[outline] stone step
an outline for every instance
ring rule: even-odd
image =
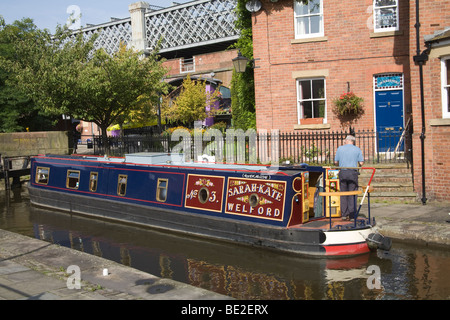
[[[419,201],[418,196],[415,192],[402,192],[398,191],[400,192],[372,192],[370,196],[370,201],[379,202],[385,201],[388,202],[394,202],[411,203],[415,203]],[[359,197],[358,200],[361,201],[361,197]],[[367,202],[367,199],[364,201]]]
[[[376,170],[374,177],[375,176],[394,176],[398,175],[407,174],[405,175],[411,174],[411,170],[407,169],[403,169],[399,170],[398,169],[396,170]],[[372,172],[365,171],[367,172],[360,172],[360,176],[371,176],[372,174]]]
[[[373,186],[371,185],[373,188],[373,193],[386,192],[392,192],[396,193],[401,192],[414,192],[413,187],[411,186],[405,187],[399,186],[401,187],[395,186],[384,186],[382,187],[374,185]]]
[[[400,162],[384,163],[373,163],[365,162],[364,165],[364,167],[373,167],[377,169],[382,169],[401,168],[406,168],[408,167],[408,163],[404,162]]]
[[[412,185],[413,180],[411,175],[407,176],[408,175],[403,175],[401,176],[387,176],[379,177],[377,176],[373,178],[371,183],[372,185],[376,184],[391,183],[399,185]],[[369,180],[370,177],[363,177],[359,177],[360,184],[366,184],[370,181]]]
[[[374,164],[371,166],[377,169],[370,185],[374,188],[371,194],[371,199],[378,201],[392,201],[415,202],[417,198],[417,194],[414,192],[413,179],[411,168],[405,163],[388,163],[384,164]],[[369,170],[361,170],[361,173],[359,177],[359,184],[362,185],[366,184],[370,179],[372,172]],[[369,163],[366,167],[371,167]]]
[[[376,185],[381,186],[394,186],[392,185],[399,186],[413,186],[413,179],[411,174],[401,174],[403,175],[385,176],[375,176],[372,180],[371,185],[374,186]],[[369,181],[370,177],[360,176],[359,177],[359,184],[362,185],[367,184]]]
[[[379,174],[388,175],[403,173],[411,173],[411,169],[405,166],[403,167],[392,167],[376,168],[375,175],[381,175]],[[366,175],[370,176],[372,174],[372,170],[368,169],[363,169],[365,170],[360,170],[360,175]]]

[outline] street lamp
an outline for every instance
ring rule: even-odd
[[[232,60],[235,71],[239,73],[243,73],[245,72],[248,60],[246,57],[242,56],[242,55],[239,49],[238,54],[238,56]]]

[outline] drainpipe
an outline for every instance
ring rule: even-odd
[[[425,169],[425,128],[426,130],[424,99],[423,76],[423,66],[428,59],[429,46],[427,43],[427,49],[421,53],[420,48],[420,30],[419,7],[419,0],[416,0],[416,22],[415,26],[416,30],[416,37],[417,55],[413,57],[414,61],[419,67],[420,87],[421,105],[422,131],[420,136],[421,144],[421,150],[422,172],[422,196],[421,200],[423,205],[425,205],[427,200],[426,198]]]

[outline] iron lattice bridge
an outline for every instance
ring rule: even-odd
[[[235,28],[236,15],[235,10],[238,0],[199,0],[166,8],[158,8],[150,6],[145,13],[145,39],[147,46],[150,50],[155,49],[161,40],[159,52],[166,52],[236,40],[239,36],[239,31]],[[95,43],[95,49],[104,48],[107,53],[112,54],[118,50],[120,44],[130,45],[132,40],[132,25],[131,18],[117,19],[110,22],[85,28],[81,30],[86,39],[97,33],[99,35]]]

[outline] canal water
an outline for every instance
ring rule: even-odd
[[[302,257],[228,243],[218,242],[157,231],[150,229],[86,218],[59,212],[39,209],[30,205],[27,190],[13,192],[0,191],[0,228],[99,256],[164,278],[168,278],[220,293],[238,299],[296,300],[303,299],[380,299],[385,300],[450,299],[450,250],[395,242],[389,252],[379,251],[349,259],[329,259]]]

